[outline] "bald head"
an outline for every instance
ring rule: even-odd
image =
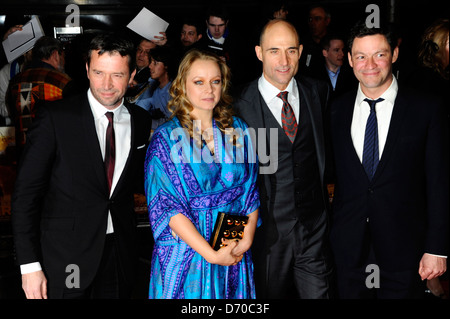
[[[297,39],[297,47],[299,44],[299,36],[297,31],[295,27],[289,22],[283,19],[273,19],[268,22],[263,28],[260,34],[259,44],[261,47],[265,36],[268,32],[276,34],[276,32],[291,32],[293,36]]]
[[[297,72],[299,59],[302,51],[302,47],[299,43],[299,38],[296,29],[287,21],[279,19],[269,21],[261,32],[260,41],[260,45],[255,47],[255,51],[258,58],[263,64],[263,73],[266,80],[271,84],[280,90],[284,90],[288,85]]]

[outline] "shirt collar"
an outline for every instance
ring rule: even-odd
[[[393,74],[392,77],[393,79],[391,84],[389,87],[380,97],[381,98],[388,102],[392,105],[394,105],[398,90],[398,83],[395,76]],[[366,98],[370,99],[363,93],[361,89],[361,85],[359,83],[358,88],[358,90],[356,99],[357,105],[361,105],[361,103],[363,103]]]
[[[280,90],[267,81],[263,74],[260,78],[258,83],[260,90],[260,92],[267,104],[271,102],[274,98],[275,99],[280,92]],[[299,99],[299,93],[295,78],[292,78],[288,85],[284,91],[285,91],[289,92],[288,97],[295,99]]]
[[[329,75],[329,76],[333,77],[337,76],[340,72],[341,67],[338,67],[337,71],[335,72],[334,72],[327,68],[329,67],[325,66],[325,68],[327,71]]]
[[[95,120],[97,120],[103,116],[104,116],[106,112],[113,112],[117,120],[120,120],[125,108],[123,102],[123,98],[121,104],[113,110],[110,110],[103,106],[93,95],[91,91],[91,89],[89,89],[87,95],[88,93],[88,100]]]

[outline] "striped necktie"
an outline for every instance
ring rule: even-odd
[[[377,168],[379,161],[379,154],[378,133],[377,120],[375,107],[376,103],[383,101],[384,99],[380,98],[376,100],[364,99],[370,106],[370,113],[366,125],[364,141],[363,158],[362,164],[370,180],[371,180]]]
[[[282,91],[284,92],[280,92],[277,96],[278,97],[283,101],[282,114],[282,126],[287,136],[288,136],[292,143],[294,142],[298,127],[294,112],[291,106],[288,101],[288,92],[286,91]]]

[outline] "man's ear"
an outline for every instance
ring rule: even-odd
[[[57,69],[59,68],[60,62],[60,58],[58,50],[54,49],[50,56],[46,61],[48,63]]]
[[[262,61],[262,48],[259,46],[255,46],[255,50],[257,58],[261,61]]]
[[[301,45],[303,44],[299,45],[299,59],[300,59],[303,49],[303,45]]]
[[[399,54],[399,48],[400,47],[396,46],[393,52],[392,63],[396,62],[398,58]]]
[[[352,57],[350,52],[348,52],[348,56],[349,64],[353,69]]]

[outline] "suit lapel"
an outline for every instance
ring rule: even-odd
[[[90,107],[89,102],[86,96],[82,101],[80,109],[81,111],[82,124],[85,140],[84,144],[91,159],[94,166],[94,170],[101,186],[102,184],[106,193],[108,192],[108,187],[104,164],[95,126],[94,117]]]
[[[114,190],[112,195],[110,196],[113,197],[116,193],[118,189],[120,189],[122,182],[123,184],[124,178],[125,173],[128,168],[131,162],[131,158],[133,153],[133,149],[135,148],[135,128],[134,130],[135,124],[135,119],[134,114],[131,108],[125,102],[124,106],[128,109],[130,115],[131,133],[131,141],[129,154],[128,154],[126,162],[121,175]]]
[[[406,116],[405,112],[406,112],[408,104],[399,87],[397,96],[395,101],[390,123],[387,137],[384,149],[378,166],[373,179],[374,180],[381,174],[386,165],[389,160],[397,142],[400,131],[404,120]]]
[[[341,110],[336,110],[339,112],[343,112],[341,117],[337,118],[336,125],[343,128],[342,130],[339,130],[338,134],[342,136],[340,140],[342,141],[342,145],[338,145],[338,146],[343,154],[348,154],[349,160],[355,163],[355,167],[359,167],[360,173],[368,178],[354,146],[353,141],[351,134],[351,128],[352,124],[355,101],[357,92],[355,90],[354,94],[349,95],[348,99],[338,106]]]

